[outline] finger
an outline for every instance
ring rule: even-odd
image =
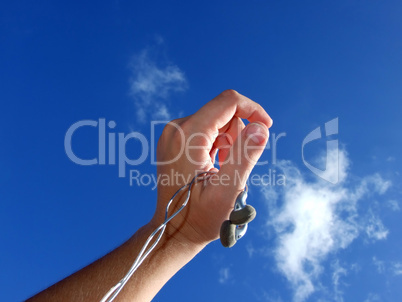
[[[226,162],[220,169],[218,176],[220,178],[230,179],[230,181],[226,183],[225,191],[231,196],[230,200],[237,196],[238,193],[244,189],[247,180],[253,168],[263,152],[269,136],[269,132],[266,126],[260,123],[249,123],[238,137],[231,149],[229,154],[230,160],[226,160]],[[223,182],[219,183],[222,187]],[[221,187],[215,189],[223,189]]]
[[[196,131],[203,131],[207,130],[208,134],[216,133],[219,129],[225,126],[233,117],[237,117],[248,120],[251,122],[259,122],[263,124],[268,128],[272,126],[272,119],[260,105],[233,90],[227,90],[222,93],[202,107],[198,112],[194,114],[191,118],[196,126]]]
[[[218,152],[218,148],[217,148],[213,146],[209,154],[210,156],[210,157],[212,164],[216,164],[215,163],[216,156]]]
[[[219,160],[219,164],[221,167],[223,163],[224,164],[232,146],[237,139],[237,138],[241,133],[245,126],[243,122],[240,118],[236,117],[234,117],[231,121],[229,126],[224,133],[221,134],[218,138],[216,146],[219,150],[218,158]]]
[[[220,166],[224,161],[228,154],[232,145],[245,126],[242,120],[235,116],[232,120],[219,130],[219,134],[216,138],[211,149],[210,154],[213,163],[215,162],[215,158],[218,150],[219,150],[219,154],[218,158]]]

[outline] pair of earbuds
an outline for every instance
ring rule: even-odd
[[[130,269],[122,279],[108,291],[102,299],[101,302],[112,302],[117,296],[134,273],[159,242],[165,230],[168,223],[186,207],[189,201],[192,187],[196,182],[206,180],[212,174],[216,172],[203,172],[194,176],[191,182],[184,185],[172,196],[167,205],[165,211],[165,221],[151,233],[141,249]],[[245,189],[237,197],[235,202],[234,209],[231,213],[229,219],[222,223],[220,234],[220,238],[221,242],[224,247],[232,247],[239,239],[243,237],[247,230],[248,224],[250,222],[255,218],[256,212],[254,208],[246,203],[248,189],[246,184]],[[168,215],[169,208],[178,193],[187,189],[186,197],[180,208],[170,215]],[[152,240],[156,235],[156,238],[151,245]]]
[[[246,184],[245,190],[240,193],[236,199],[235,203],[234,208],[230,215],[229,220],[224,221],[221,226],[220,233],[220,238],[221,244],[225,247],[231,247],[235,245],[238,240],[244,236],[246,232],[248,227],[248,223],[254,219],[256,215],[256,210],[250,205],[246,203],[248,188]]]

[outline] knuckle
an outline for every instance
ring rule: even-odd
[[[183,136],[183,132],[177,129],[175,129],[175,130],[170,138],[172,144],[174,144],[176,146],[181,145],[182,142],[184,138]]]
[[[241,96],[238,92],[232,89],[231,89],[223,91],[220,95],[221,99],[229,105],[227,106],[231,106],[236,104],[240,102]]]
[[[189,128],[191,123],[192,123],[191,116],[189,117],[184,119],[180,119],[179,125],[181,129],[187,129]]]
[[[239,93],[235,90],[232,89],[228,89],[224,91],[220,94],[223,96],[229,98],[237,98],[239,97]]]
[[[166,124],[162,132],[162,136],[166,136],[170,137],[172,135],[176,132],[178,127],[180,127],[180,119],[175,119]]]
[[[184,117],[186,118],[181,118],[175,119],[166,124],[159,139],[158,144],[158,148],[163,148],[160,146],[174,146],[181,145],[186,139],[191,131],[191,126],[192,122],[189,117]]]
[[[194,121],[191,116],[188,117],[184,119],[183,120],[182,118],[176,129],[180,136],[183,136],[188,137],[193,131],[194,125]]]
[[[177,129],[180,127],[181,119],[175,119],[166,124],[164,128],[158,141],[157,148],[157,150],[161,150],[165,148],[167,148],[167,146],[171,146],[172,143],[177,143],[180,138],[180,131]]]

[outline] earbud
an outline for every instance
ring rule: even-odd
[[[246,232],[248,227],[248,223],[254,219],[256,215],[256,210],[250,205],[246,205],[247,193],[247,185],[245,190],[239,194],[237,198],[235,203],[234,208],[230,215],[229,220],[224,221],[221,226],[220,233],[220,238],[221,242],[224,247],[232,247],[239,239],[243,237]]]
[[[256,211],[252,206],[247,204],[245,207],[239,210],[234,210],[231,212],[229,220],[234,224],[237,225],[245,224],[250,222],[254,219],[256,215]]]
[[[220,236],[221,244],[225,247],[232,247],[237,241],[237,239],[235,237],[235,233],[236,225],[232,224],[230,220],[227,220],[222,223],[220,231]]]

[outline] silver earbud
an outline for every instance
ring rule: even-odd
[[[246,185],[244,192],[243,190],[236,199],[234,206],[234,210],[230,214],[229,220],[224,221],[221,227],[220,232],[220,238],[221,242],[224,247],[232,247],[238,240],[244,236],[246,232],[248,227],[248,223],[254,219],[256,215],[256,210],[250,205],[246,203],[248,189]]]
[[[211,175],[217,173],[209,171],[197,174],[190,182],[184,185],[172,196],[167,205],[165,211],[165,221],[158,227],[154,231],[147,239],[131,267],[124,277],[106,293],[100,302],[112,302],[116,297],[134,273],[159,242],[165,230],[167,224],[186,207],[190,199],[192,186],[197,182],[207,180]],[[239,239],[243,237],[247,230],[247,224],[255,218],[256,212],[252,206],[246,204],[247,192],[247,185],[244,191],[240,193],[236,199],[233,212],[232,210],[229,220],[227,220],[222,224],[220,234],[222,245],[226,247],[232,247]],[[186,198],[177,211],[168,216],[169,208],[177,195],[182,191],[187,189]],[[157,236],[152,243],[151,242],[155,236]]]

